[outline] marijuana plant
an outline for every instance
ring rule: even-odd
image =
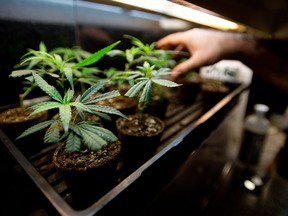
[[[96,68],[90,67],[85,67],[96,62],[104,56],[109,51],[115,47],[120,42],[118,41],[106,47],[91,55],[80,48],[56,48],[49,53],[46,46],[42,41],[39,45],[39,50],[30,49],[26,54],[22,56],[20,63],[15,66],[15,68],[24,67],[24,69],[13,70],[9,77],[15,78],[19,77],[24,78],[23,87],[23,94],[20,94],[20,106],[24,108],[23,102],[29,93],[37,86],[33,78],[32,73],[36,73],[40,76],[54,81],[63,93],[67,90],[66,82],[68,82],[72,90],[80,82],[82,91],[85,90],[83,83],[91,85],[99,80],[96,74],[100,71]]]
[[[43,129],[48,128],[45,133],[44,140],[45,143],[50,143],[65,142],[66,149],[71,152],[80,150],[83,145],[90,149],[92,151],[97,151],[110,142],[116,141],[117,137],[110,131],[98,125],[97,122],[91,121],[87,119],[85,114],[91,115],[95,115],[108,120],[110,119],[110,114],[125,117],[121,112],[114,108],[109,106],[97,105],[97,102],[121,95],[118,91],[112,91],[100,94],[98,92],[105,84],[105,82],[98,81],[82,93],[75,97],[75,87],[74,89],[75,80],[73,77],[73,69],[83,68],[93,64],[103,57],[110,50],[120,42],[117,42],[108,46],[79,62],[68,67],[67,65],[67,61],[62,61],[60,57],[45,54],[43,55],[50,57],[48,62],[56,60],[58,63],[63,62],[59,66],[58,71],[63,72],[62,76],[54,76],[59,79],[56,81],[63,86],[63,93],[54,86],[48,83],[43,77],[43,72],[38,70],[30,70],[29,73],[30,78],[33,82],[37,86],[51,98],[51,101],[42,102],[31,107],[29,109],[33,110],[31,116],[43,111],[54,109],[58,109],[58,113],[57,117],[45,121],[31,127],[24,131],[17,139],[22,138]],[[68,81],[69,85],[67,88],[65,85]],[[32,60],[35,58],[31,56]]]
[[[116,56],[118,56],[125,57],[127,62],[125,65],[125,71],[128,71],[134,68],[138,65],[142,65],[146,61],[150,63],[151,65],[155,65],[155,68],[159,69],[163,67],[167,68],[171,68],[175,66],[177,62],[172,58],[173,53],[174,54],[181,54],[185,56],[188,54],[186,53],[173,50],[164,50],[158,49],[156,48],[156,44],[155,42],[148,44],[143,42],[139,39],[135,37],[128,35],[124,35],[124,37],[130,39],[132,45],[130,48],[123,51],[121,50],[113,50],[108,53],[111,57]]]
[[[139,96],[137,95],[141,95],[139,99],[139,103],[138,103],[140,110],[144,111],[148,104],[152,102],[153,98],[153,93],[156,93],[155,89],[160,86],[171,87],[177,87],[181,85],[169,80],[165,78],[166,76],[171,74],[171,70],[169,68],[165,68],[155,69],[156,65],[150,65],[150,63],[146,62],[144,62],[143,66],[137,66],[138,70],[138,71],[131,72],[132,77],[134,80],[135,84],[126,92],[125,96],[135,98]]]
[[[66,149],[71,152],[80,150],[83,144],[87,146],[92,151],[96,151],[100,149],[109,142],[113,142],[117,140],[117,137],[110,131],[102,127],[95,125],[98,123],[87,120],[84,114],[85,112],[93,115],[97,115],[101,117],[109,120],[109,114],[113,114],[125,117],[121,112],[114,108],[95,104],[97,102],[121,95],[116,90],[95,96],[98,91],[103,87],[105,83],[101,82],[93,85],[89,88],[81,95],[80,95],[73,101],[75,91],[69,88],[63,97],[55,87],[50,85],[36,73],[32,72],[33,77],[38,86],[52,98],[52,101],[42,102],[31,107],[32,111],[31,116],[43,111],[57,108],[59,111],[59,118],[51,119],[33,126],[24,131],[17,139],[19,139],[26,136],[48,127],[44,137],[44,143],[57,143],[63,140],[66,140]],[[77,121],[77,116],[81,117],[81,121]]]

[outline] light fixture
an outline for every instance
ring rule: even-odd
[[[112,0],[112,1],[139,8],[158,13],[173,17],[191,22],[210,27],[223,30],[240,31],[244,31],[245,27],[236,23],[212,14],[212,12],[210,13],[204,12],[204,10],[199,10],[189,7],[174,3],[174,2],[166,0]]]

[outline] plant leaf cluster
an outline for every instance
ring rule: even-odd
[[[156,43],[154,42],[149,44],[143,42],[139,39],[135,37],[128,35],[124,35],[125,38],[130,39],[132,45],[129,49],[123,50],[119,50],[115,49],[111,51],[107,54],[111,56],[111,57],[118,56],[125,57],[127,62],[125,66],[125,71],[127,71],[138,65],[142,65],[146,61],[150,63],[151,65],[155,65],[155,67],[159,69],[163,67],[166,67],[171,68],[175,66],[177,62],[172,58],[172,55],[175,54],[175,51],[169,50],[165,50],[157,49],[156,47]]]
[[[170,80],[166,79],[167,75],[171,75],[171,70],[169,68],[165,68],[155,69],[156,65],[150,65],[150,63],[146,62],[144,62],[143,66],[137,66],[137,67],[139,71],[135,72],[131,72],[132,75],[135,83],[124,95],[130,97],[134,98],[138,97],[140,94],[139,102],[140,107],[141,109],[141,105],[144,109],[148,104],[152,102],[154,90],[156,86],[173,87],[177,87],[181,85],[182,84],[177,84],[177,83]]]
[[[45,133],[44,140],[45,143],[54,143],[62,141],[66,143],[66,149],[69,151],[79,151],[84,145],[92,151],[97,151],[110,142],[116,141],[117,137],[110,131],[98,125],[98,123],[88,119],[85,114],[98,116],[109,120],[111,114],[126,117],[121,112],[114,108],[109,106],[97,105],[97,102],[121,95],[117,90],[99,94],[99,90],[105,85],[105,82],[96,82],[81,94],[75,97],[73,73],[64,73],[64,78],[68,80],[70,84],[63,93],[54,86],[50,84],[43,78],[43,74],[36,70],[31,70],[29,73],[34,84],[37,86],[51,98],[51,100],[37,104],[29,108],[34,111],[29,115],[34,115],[41,112],[53,109],[58,109],[58,113],[57,117],[45,121],[31,127],[24,131],[17,139],[22,138],[43,129],[47,129]],[[120,42],[116,42],[89,56],[76,64],[73,64],[70,69],[85,67],[93,64],[102,58],[105,54]],[[62,61],[57,55],[51,57],[50,55],[43,54],[48,58],[58,63]]]
[[[132,44],[131,48],[124,50],[120,50],[114,49],[108,52],[111,57],[118,56],[126,57],[125,71],[113,71],[113,79],[117,78],[119,84],[119,80],[124,80],[129,83],[131,87],[125,94],[125,96],[136,98],[139,96],[138,106],[143,112],[147,106],[153,101],[153,95],[158,91],[154,90],[160,86],[169,87],[177,87],[181,85],[167,79],[167,76],[171,74],[171,68],[174,67],[177,62],[172,58],[172,55],[178,53],[170,50],[165,50],[157,49],[155,42],[150,44],[144,43],[139,39],[135,37],[129,35],[125,35],[126,38],[130,39]]]
[[[125,117],[120,111],[112,107],[94,104],[99,101],[115,97],[120,95],[118,91],[113,91],[93,96],[106,84],[102,82],[96,83],[86,90],[82,95],[78,95],[76,99],[72,100],[74,97],[74,90],[69,89],[63,97],[61,95],[54,86],[49,85],[46,81],[37,74],[33,72],[33,76],[38,86],[52,98],[52,101],[43,102],[30,107],[34,111],[30,114],[33,115],[46,110],[57,109],[59,110],[59,118],[49,120],[40,123],[29,128],[20,135],[17,139],[21,138],[48,127],[43,140],[47,143],[53,143],[61,141],[65,138],[67,139],[66,147],[68,151],[79,151],[83,143],[92,151],[96,151],[109,142],[117,141],[117,137],[113,133],[106,129],[95,125],[95,122],[87,121],[85,116],[85,112],[94,115],[100,116],[109,120],[109,115],[113,114]],[[81,117],[81,121],[77,121],[77,116]],[[63,131],[63,135],[61,136],[61,131]]]
[[[40,42],[38,50],[29,49],[27,53],[21,57],[21,62],[14,67],[18,70],[13,70],[9,77],[16,78],[18,77],[23,78],[24,76],[23,89],[24,93],[20,95],[20,104],[23,108],[23,101],[27,96],[36,86],[32,74],[32,72],[36,73],[42,77],[48,77],[56,82],[56,84],[64,93],[67,89],[66,81],[70,84],[69,88],[73,89],[79,82],[83,92],[85,88],[84,84],[91,85],[99,80],[98,75],[100,71],[97,67],[91,67],[91,65],[101,59],[105,54],[116,46],[121,41],[118,41],[100,50],[92,55],[92,54],[77,47],[69,48],[56,48],[49,52],[44,42]],[[23,67],[25,69],[17,69]]]

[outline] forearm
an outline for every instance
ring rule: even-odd
[[[285,49],[288,45],[288,41],[276,41],[264,39],[257,39],[252,36],[243,34],[240,34],[235,37],[231,37],[231,41],[226,40],[226,45],[231,50],[227,50],[227,57],[233,59],[238,59],[253,70],[253,71],[257,76],[261,77],[278,86],[285,91],[288,92],[288,55]],[[231,55],[229,57],[229,51]]]

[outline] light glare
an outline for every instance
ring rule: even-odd
[[[111,1],[123,3],[129,5],[141,8],[155,12],[164,14],[182,19],[188,21],[215,28],[223,30],[241,30],[240,26],[236,23],[206,13],[190,8],[180,5],[174,3],[166,0],[152,0],[113,0]]]
[[[249,180],[245,180],[244,183],[245,188],[246,188],[251,191],[252,191],[256,188],[255,184],[251,181]]]

